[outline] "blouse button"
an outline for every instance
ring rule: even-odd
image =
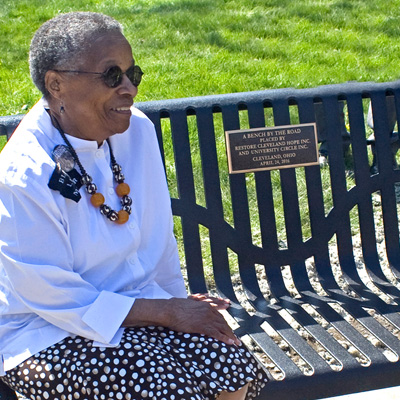
[[[111,195],[115,194],[114,193],[114,189],[113,188],[109,188],[108,190],[108,194]]]
[[[133,230],[134,228],[135,230],[135,224],[134,223],[130,223],[129,226],[129,228]]]
[[[101,150],[97,150],[96,153],[95,152],[97,158],[101,158],[103,156],[103,152]]]
[[[131,258],[129,261],[130,264],[135,265],[136,262],[135,258]]]

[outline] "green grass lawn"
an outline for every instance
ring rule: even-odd
[[[76,10],[87,10],[103,12],[116,18],[124,25],[126,35],[132,44],[135,57],[146,73],[138,98],[139,101],[288,87],[308,87],[351,80],[364,81],[390,81],[400,77],[400,0],[390,0],[207,0],[73,0],[0,0],[0,116],[25,112],[40,97],[30,80],[27,61],[28,46],[35,30],[46,20],[61,12]]]

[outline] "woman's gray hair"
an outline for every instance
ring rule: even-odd
[[[99,36],[103,34],[118,32],[122,34],[122,27],[119,22],[112,18],[103,14],[91,12],[73,12],[65,14],[61,14],[47,21],[38,29],[33,38],[31,43],[29,57],[30,71],[32,79],[35,84],[45,97],[50,95],[45,86],[45,76],[47,71],[54,69],[76,69],[82,60],[83,55],[88,51],[93,41]]]

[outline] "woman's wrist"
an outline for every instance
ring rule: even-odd
[[[151,325],[167,327],[171,319],[171,312],[174,307],[170,304],[172,299],[136,299],[130,311],[122,324],[123,327],[130,327],[151,326]]]

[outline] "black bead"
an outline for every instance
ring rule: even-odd
[[[96,185],[93,183],[91,183],[86,186],[86,189],[89,194],[92,194],[96,193],[97,189]]]
[[[87,185],[91,183],[92,181],[92,179],[90,175],[86,174],[82,176],[81,181],[83,185]]]
[[[112,210],[111,210],[109,214],[108,213],[107,218],[114,222],[117,220],[118,220],[118,215],[116,211]]]
[[[126,206],[131,206],[132,204],[132,199],[128,196],[126,195],[121,198],[121,203],[123,206],[128,205]]]
[[[122,210],[126,211],[130,216],[131,212],[132,211],[131,206],[127,205],[124,205],[122,208]]]
[[[122,169],[120,165],[118,164],[114,164],[113,163],[112,168],[113,173],[117,173],[121,172]]]
[[[103,203],[100,207],[100,211],[104,216],[108,216],[112,210],[108,205],[104,204]]]
[[[117,173],[114,175],[115,179],[118,183],[123,183],[125,179],[124,174],[122,172],[118,172],[120,173]]]

